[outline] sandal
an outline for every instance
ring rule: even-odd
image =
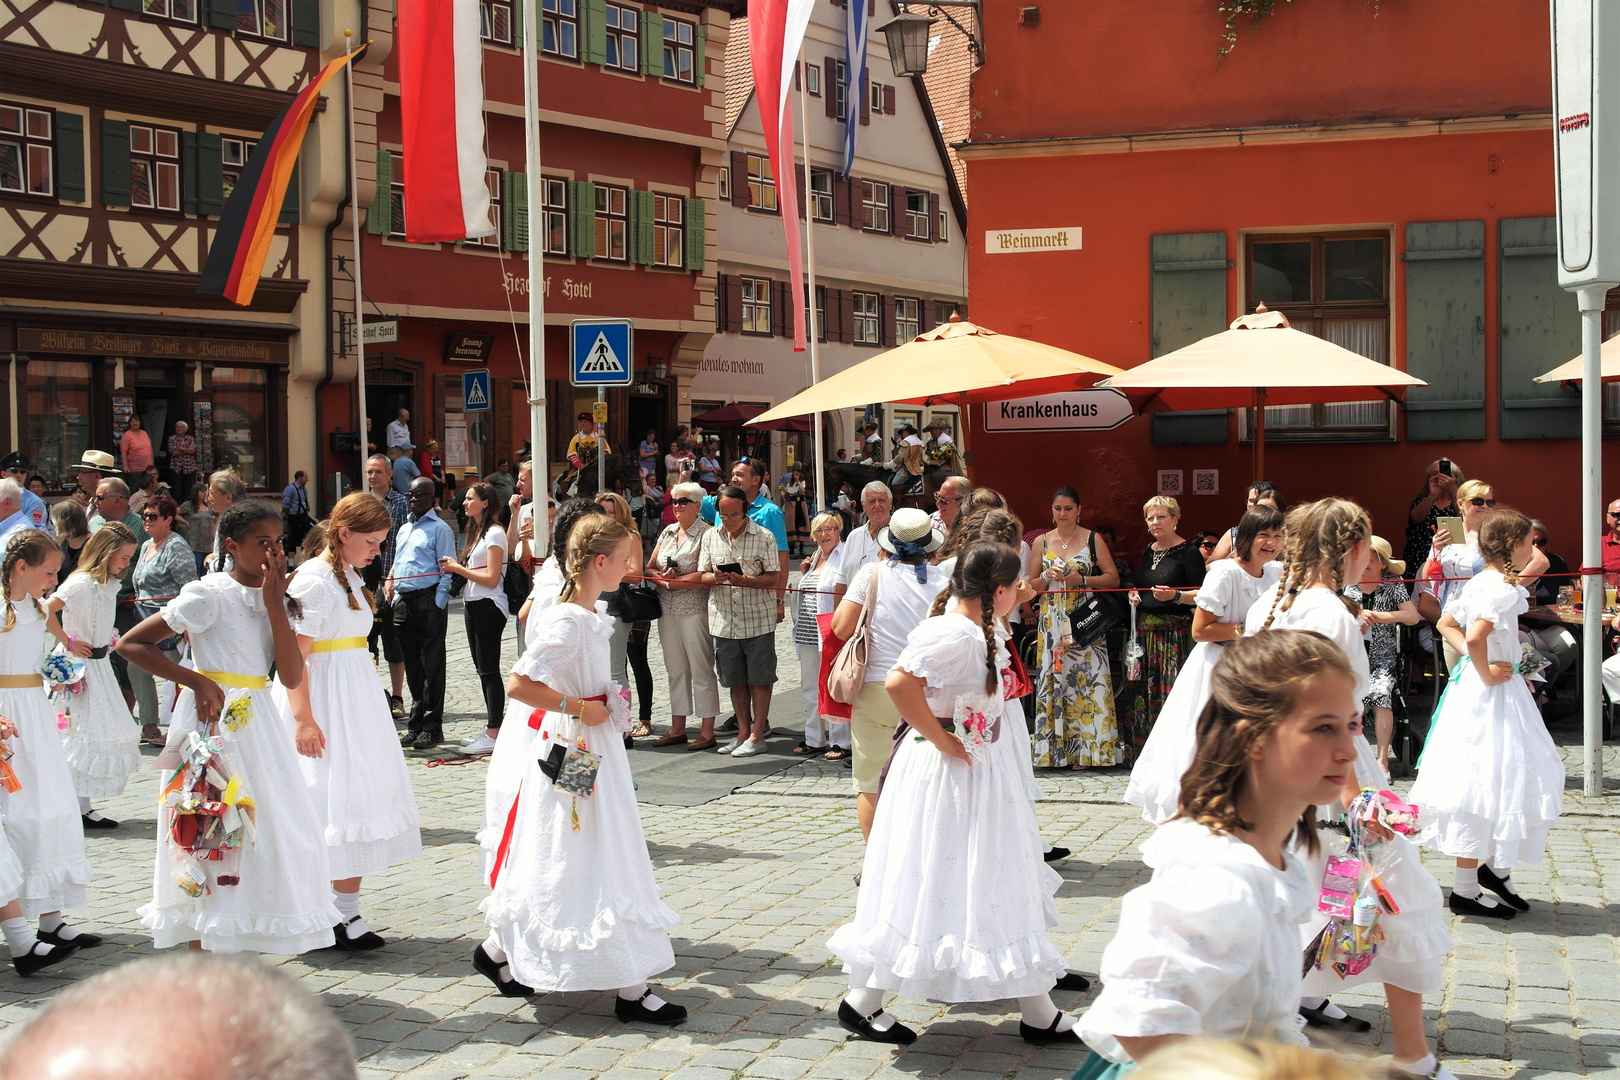
[[[830,760],[837,761],[847,759],[850,755],[850,750],[843,748],[834,746],[827,749],[823,756],[825,760]]]
[[[635,738],[649,737],[654,733],[651,723],[645,720],[640,720],[635,724],[630,733],[630,737]]]
[[[792,751],[795,755],[804,756],[816,756],[825,753],[829,747],[812,747],[802,740]]]

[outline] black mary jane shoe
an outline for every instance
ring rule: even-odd
[[[87,831],[92,830],[107,830],[116,829],[120,826],[118,821],[106,817],[92,818],[82,813],[81,817],[83,829]]]
[[[1071,1044],[1079,1045],[1082,1041],[1073,1027],[1065,1031],[1058,1031],[1057,1026],[1065,1015],[1059,1012],[1048,1027],[1044,1029],[1033,1027],[1020,1020],[1019,1027],[1019,1035],[1025,1042],[1038,1046]]]
[[[1309,1026],[1329,1030],[1353,1033],[1364,1033],[1370,1030],[1372,1026],[1370,1022],[1348,1014],[1343,1017],[1332,1017],[1325,1014],[1328,1002],[1324,1001],[1320,1007],[1312,1009],[1301,1004],[1298,1011]]]
[[[615,1015],[622,1022],[643,1022],[667,1026],[679,1024],[687,1019],[688,1013],[687,1008],[667,1001],[656,1009],[651,1009],[646,1006],[645,999],[653,993],[650,989],[638,998],[633,1000],[615,996]]]
[[[1511,885],[1506,883],[1488,866],[1482,863],[1478,868],[1478,880],[1480,885],[1494,893],[1500,900],[1518,911],[1522,912],[1530,910],[1530,903],[1511,889]]]
[[[76,950],[76,946],[71,944],[66,945],[56,944],[46,953],[40,954],[32,950],[20,956],[11,958],[14,968],[21,977],[28,977],[67,958]]]
[[[64,946],[74,949],[84,949],[97,947],[103,944],[105,939],[99,935],[81,932],[71,939],[62,937],[55,931],[43,931],[36,934],[38,940],[47,944],[58,946]]]
[[[1080,974],[1073,972],[1065,972],[1056,982],[1054,989],[1071,992],[1087,992],[1091,987],[1090,981]]]
[[[500,966],[488,954],[480,944],[475,950],[472,959],[474,968],[493,983],[503,997],[528,997],[536,994],[533,989],[512,979],[503,980],[500,976]]]
[[[387,942],[374,932],[369,930],[357,937],[349,937],[346,927],[360,919],[359,915],[338,924],[333,928],[335,948],[350,952],[362,952],[375,950],[384,946]]]
[[[867,1017],[860,1016],[845,1000],[841,1000],[838,1009],[838,1021],[840,1026],[860,1037],[874,1042],[901,1045],[909,1045],[917,1040],[917,1033],[897,1020],[886,1030],[878,1031],[870,1023],[884,1012],[881,1008]]]
[[[1453,892],[1449,895],[1448,908],[1453,914],[1474,916],[1502,920],[1510,920],[1516,916],[1517,911],[1506,904],[1485,905],[1477,899],[1468,898]]]
[[[1043,856],[1043,860],[1048,863],[1052,863],[1060,861],[1069,857],[1072,853],[1070,849],[1062,847],[1054,847],[1049,851],[1045,852]]]

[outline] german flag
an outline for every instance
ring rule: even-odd
[[[332,60],[282,111],[266,129],[240,175],[219,221],[200,280],[199,293],[223,296],[241,307],[250,304],[256,291],[288,183],[319,94],[326,84],[366,51],[365,46]]]

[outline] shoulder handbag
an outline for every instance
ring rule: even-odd
[[[865,683],[870,651],[870,625],[873,615],[879,579],[879,564],[874,564],[873,574],[856,628],[840,649],[830,668],[827,679],[827,695],[840,704],[852,705]]]
[[[627,582],[620,585],[618,603],[620,619],[628,623],[657,621],[663,616],[661,599],[655,587],[644,585],[632,585]]]
[[[532,589],[532,570],[524,564],[533,561],[513,559],[508,561],[503,573],[502,587],[508,602],[509,613],[515,615],[529,596]]]
[[[1072,647],[1079,648],[1094,644],[1125,621],[1125,614],[1118,606],[1124,603],[1122,594],[1101,592],[1083,598],[1070,612]],[[1087,541],[1093,567],[1097,567],[1096,552],[1096,535],[1093,531]]]

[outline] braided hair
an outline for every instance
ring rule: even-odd
[[[1526,516],[1512,508],[1498,507],[1485,515],[1478,532],[1478,546],[1481,557],[1489,564],[1500,564],[1505,578],[1509,584],[1518,585],[1519,568],[1514,567],[1513,550],[1530,536],[1534,523]]]
[[[10,632],[15,627],[16,619],[11,592],[13,575],[20,564],[30,568],[40,565],[53,554],[60,555],[60,550],[55,542],[44,532],[33,529],[23,529],[12,535],[6,546],[4,556],[0,560],[0,600],[4,600],[5,612],[3,622],[0,622],[0,633]],[[43,614],[43,609],[37,598],[29,597],[36,611]]]
[[[999,673],[996,662],[997,642],[995,631],[994,599],[997,588],[1012,586],[1017,580],[1021,567],[1016,549],[991,540],[974,542],[958,560],[951,577],[950,594],[962,601],[978,600],[980,605],[980,623],[986,644],[986,693],[994,693],[999,685]],[[935,609],[943,609],[942,601],[936,600]]]
[[[1353,617],[1360,617],[1362,607],[1344,595],[1343,567],[1350,549],[1371,536],[1370,518],[1360,506],[1348,500],[1331,497],[1296,507],[1286,516],[1283,567],[1273,604],[1261,629],[1268,629],[1277,615],[1290,609],[1298,593],[1326,578],[1335,594]]]
[[[241,499],[235,502],[221,514],[218,525],[221,548],[230,566],[235,564],[231,555],[225,541],[244,542],[247,532],[261,521],[272,520],[280,523],[280,512],[269,503],[258,500]],[[290,594],[285,596],[285,604],[288,615],[295,619],[301,617],[303,610],[301,602]]]
[[[579,580],[588,564],[596,557],[610,555],[626,539],[634,535],[631,530],[606,513],[588,516],[579,522],[569,537],[566,557],[561,560],[565,579],[559,602],[568,603],[578,591]]]
[[[606,516],[607,510],[590,498],[581,496],[567,500],[561,505],[554,519],[550,547],[551,556],[556,558],[560,567],[566,568],[569,543],[572,531],[581,520],[593,516]]]
[[[354,491],[337,502],[324,526],[323,549],[320,555],[332,568],[334,577],[346,597],[348,609],[359,610],[359,605],[348,580],[347,566],[342,550],[341,530],[348,529],[352,532],[365,533],[377,532],[386,534],[392,527],[392,518],[385,504],[368,491]],[[370,591],[361,587],[368,608],[375,610],[374,599]]]

